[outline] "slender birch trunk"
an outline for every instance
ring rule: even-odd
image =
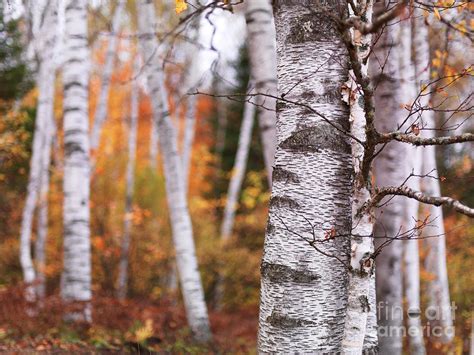
[[[418,240],[416,239],[419,235],[414,232],[418,222],[420,203],[414,199],[405,199],[405,220],[403,224],[403,231],[409,233],[413,232],[414,240],[407,240],[403,242],[404,278],[404,290],[407,306],[407,332],[411,354],[422,355],[426,353],[423,338],[423,329],[421,321],[420,278],[419,253]],[[410,17],[414,15],[410,12],[408,15],[401,18],[400,40],[399,57],[401,89],[403,97],[403,104],[407,105],[411,105],[416,96],[416,86],[414,81],[415,75],[415,66],[412,60],[412,39],[411,22]],[[422,148],[410,145],[405,146],[408,154],[401,159],[405,165],[407,178],[411,174],[416,174],[408,179],[406,186],[420,192],[421,154]],[[408,122],[410,126],[418,123],[416,117],[411,117]]]
[[[93,152],[98,148],[103,125],[107,116],[109,96],[109,92],[111,80],[119,39],[118,35],[120,30],[120,24],[122,17],[122,15],[126,1],[122,0],[119,0],[115,8],[112,20],[111,31],[107,46],[106,56],[101,79],[101,84],[99,96],[94,117],[94,122],[92,130],[90,134],[90,147]]]
[[[50,177],[51,152],[55,130],[54,118],[52,114],[48,127],[48,138],[43,149],[42,157],[41,180],[39,194],[38,219],[37,237],[35,243],[35,259],[37,271],[37,281],[36,290],[37,296],[42,300],[45,296],[46,292],[45,277],[46,257],[45,250],[48,231],[48,201]],[[54,94],[54,82],[53,84],[53,96]]]
[[[39,73],[37,78],[39,94],[33,141],[32,154],[30,165],[29,178],[27,188],[27,196],[23,210],[20,237],[20,262],[23,272],[24,281],[27,286],[26,295],[27,299],[31,301],[35,299],[35,291],[31,286],[36,276],[31,253],[31,236],[33,217],[41,184],[43,160],[46,150],[51,143],[52,135],[50,127],[53,116],[55,69],[51,57],[55,42],[55,8],[56,2],[51,2],[44,10],[44,23],[40,30],[38,26],[38,36],[34,40],[34,46],[39,58],[38,69]]]
[[[123,237],[121,247],[121,254],[119,266],[119,270],[117,294],[119,299],[125,299],[127,293],[129,249],[130,241],[130,235],[132,224],[132,207],[135,175],[134,175],[136,155],[137,126],[138,122],[139,89],[137,80],[133,80],[131,91],[131,101],[128,146],[128,158],[126,178],[126,195],[125,206],[124,229]],[[135,62],[134,78],[139,71],[139,64],[137,59]]]
[[[446,256],[446,248],[444,224],[442,207],[427,205],[422,208],[423,214],[429,215],[430,223],[422,231],[422,236],[437,236],[433,238],[427,238],[425,242],[428,252],[425,262],[425,270],[435,277],[428,282],[429,307],[437,310],[440,320],[430,320],[430,326],[441,326],[444,334],[439,338],[433,337],[434,341],[445,343],[452,341],[454,332],[451,309]],[[430,69],[429,30],[421,9],[415,9],[413,20],[414,61],[418,90],[422,90],[423,86],[430,82]],[[424,193],[433,196],[441,196],[436,160],[436,146],[427,146],[422,149],[422,174],[429,174],[435,178],[426,178],[422,180],[421,188]],[[421,125],[431,129],[421,131],[424,137],[432,137],[436,134],[432,129],[436,127],[433,110],[425,110],[422,115]],[[420,104],[427,107],[431,98],[427,95],[420,98]]]
[[[429,319],[430,326],[441,326],[443,330],[441,337],[432,336],[433,340],[445,343],[452,341],[454,334],[454,329],[451,311],[448,277],[446,258],[446,247],[444,222],[442,207],[437,207],[433,205],[428,205],[423,208],[424,213],[430,216],[431,223],[423,229],[423,235],[428,236],[437,236],[434,238],[427,238],[426,243],[428,250],[424,265],[427,272],[435,277],[428,284],[429,308],[437,311],[437,319]],[[423,149],[423,173],[426,174],[429,172],[433,179],[424,179],[422,186],[422,191],[428,195],[433,196],[441,196],[437,170],[432,169],[436,169],[435,146],[430,146]],[[434,122],[430,121],[429,115],[425,115],[425,121],[429,127],[434,127]],[[427,136],[433,133],[428,131]]]
[[[186,106],[185,123],[182,154],[183,166],[183,172],[185,191],[188,191],[190,165],[191,165],[192,152],[192,148],[194,141],[196,125],[197,104],[198,100],[196,95],[192,93],[197,89],[198,81],[195,76],[199,71],[198,67],[199,63],[199,51],[198,44],[200,36],[200,17],[197,17],[193,22],[189,30],[189,36],[191,43],[188,44],[187,49],[185,85],[187,91]]]
[[[197,101],[197,95],[190,95],[187,99],[186,103],[185,126],[183,141],[182,161],[183,167],[183,175],[185,191],[187,192],[189,187],[189,176],[191,163],[192,153],[192,148],[194,141],[196,125]]]
[[[216,147],[215,145],[215,150],[217,158],[217,167],[220,172],[222,169],[222,163],[223,153],[225,146],[225,142],[227,126],[228,117],[227,106],[224,98],[217,98],[216,105],[217,125],[215,141]],[[219,89],[217,94],[222,94]]]
[[[369,325],[369,314],[375,315],[375,300],[373,296],[374,285],[374,261],[372,257],[374,250],[373,230],[374,224],[373,211],[359,212],[362,208],[371,199],[371,176],[364,176],[362,169],[362,164],[365,154],[370,154],[360,143],[352,138],[351,142],[354,177],[352,201],[351,264],[349,273],[348,294],[348,301],[342,346],[342,354],[351,354],[372,353],[377,351],[377,344],[373,330],[373,325]],[[361,141],[367,141],[367,133],[366,105],[362,87],[358,80],[368,80],[368,59],[371,49],[372,35],[360,35],[357,30],[351,29],[350,34],[351,47],[350,48],[351,62],[353,66],[343,92],[344,101],[350,106],[351,135]],[[360,16],[366,18],[369,23],[372,19],[373,2],[368,0],[365,4],[365,10]],[[355,1],[355,5],[362,8],[358,1]],[[349,12],[352,16],[352,9],[349,5]]]
[[[204,295],[195,252],[191,219],[189,213],[184,183],[181,159],[178,152],[176,131],[169,115],[166,89],[164,85],[164,75],[159,58],[154,54],[158,48],[158,44],[154,36],[155,26],[154,27],[155,12],[153,3],[146,0],[140,0],[137,4],[137,11],[139,18],[140,45],[146,65],[145,69],[147,74],[152,100],[153,117],[158,126],[160,138],[160,147],[162,152],[168,204],[170,210],[170,214],[173,238],[176,251],[177,264],[188,322],[196,340],[203,342],[210,340],[211,336],[206,305],[204,299]]]
[[[259,321],[259,353],[336,353],[341,351],[347,302],[349,238],[337,238],[321,242],[333,230],[338,234],[347,235],[351,233],[351,178],[352,168],[350,143],[346,135],[337,130],[313,111],[281,100],[277,106],[277,146],[272,181],[272,194],[261,269],[261,297]],[[277,42],[279,98],[283,93],[286,100],[306,103],[334,124],[349,130],[349,113],[341,98],[340,90],[348,75],[346,48],[327,11],[334,11],[334,15],[338,16],[337,8],[348,5],[341,1],[328,1],[324,10],[319,1],[307,1],[303,4],[290,0],[274,1]],[[316,75],[310,75],[317,66],[322,68]]]
[[[238,202],[243,181],[245,175],[253,128],[256,108],[255,103],[248,100],[245,104],[242,123],[239,136],[238,147],[230,181],[228,189],[227,198],[224,213],[223,221],[221,227],[221,239],[224,241],[228,241],[232,235],[232,231],[235,219],[235,214],[238,206]]]
[[[275,97],[277,92],[276,67],[275,28],[271,3],[269,0],[252,0],[245,2],[245,15],[247,26],[247,38],[252,77],[255,82],[255,86],[257,93],[264,94],[257,97],[256,103],[258,107],[258,118],[263,147],[264,159],[269,185],[271,188],[272,172],[276,146],[276,100],[271,97],[263,96],[268,95]]]
[[[407,114],[399,105],[403,102],[402,89],[399,79],[400,74],[399,61],[397,54],[400,50],[400,42],[401,26],[398,22],[386,27],[374,49],[374,56],[370,62],[370,75],[376,84],[375,97],[375,110],[377,117],[377,128],[380,132],[384,132],[396,130]],[[402,284],[402,242],[394,241],[383,249],[377,260],[376,276],[379,325],[379,343],[380,353],[390,355],[401,354],[402,348],[402,337],[399,331],[403,325]],[[401,184],[406,177],[406,170],[399,159],[407,154],[406,144],[397,142],[389,142],[374,162],[375,179],[377,186],[396,186]],[[395,197],[387,204],[376,211],[375,237],[393,238],[397,236],[405,218],[403,197]],[[385,240],[376,238],[376,246]]]
[[[69,303],[74,303],[77,308],[72,312],[66,315],[67,319],[91,321],[91,310],[90,306],[91,294],[90,215],[89,205],[90,187],[89,132],[88,116],[89,104],[89,90],[90,56],[88,44],[87,7],[87,0],[68,0],[66,7],[65,60],[63,68],[64,102],[64,136],[65,154],[64,177],[63,187],[64,191],[64,267],[61,286],[61,293],[63,300]]]

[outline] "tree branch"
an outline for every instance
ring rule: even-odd
[[[363,209],[371,208],[375,206],[385,197],[390,195],[397,196],[403,196],[411,198],[423,203],[438,206],[445,206],[453,208],[456,211],[472,218],[474,218],[474,208],[471,208],[452,198],[448,197],[443,197],[427,196],[421,192],[417,191],[405,186],[399,187],[387,187],[376,189],[376,193],[368,204],[364,205]]]
[[[392,132],[390,133],[380,134],[378,143],[381,144],[386,143],[390,141],[395,140],[400,142],[409,143],[416,146],[441,145],[446,145],[465,142],[470,142],[474,141],[474,134],[470,133],[466,133],[459,135],[455,136],[435,137],[426,138],[417,136],[413,134],[407,134],[399,132]]]

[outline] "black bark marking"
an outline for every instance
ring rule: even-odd
[[[274,264],[266,262],[262,262],[261,269],[262,278],[267,279],[274,283],[291,282],[301,284],[306,284],[313,283],[321,279],[320,275],[314,272],[310,271],[306,269],[296,270],[284,265],[278,264]]]
[[[271,315],[267,318],[267,322],[271,325],[278,328],[294,328],[304,326],[317,324],[315,322],[299,318],[293,318],[286,315],[284,315],[275,311],[273,311]]]
[[[282,181],[286,183],[290,182],[293,183],[298,183],[300,182],[299,178],[297,174],[289,171],[278,166],[276,166],[273,170],[272,179],[275,181]]]
[[[338,33],[335,27],[331,22],[327,20],[327,14],[315,12],[311,12],[300,17],[299,21],[292,25],[289,33],[286,39],[287,43],[296,44],[307,42],[314,42],[322,40],[331,40],[338,36]]]
[[[279,196],[273,196],[270,201],[270,208],[275,207],[281,208],[285,208],[296,209],[300,207],[299,203],[291,198]]]
[[[358,297],[360,298],[359,299],[361,306],[363,312],[367,312],[367,314],[370,310],[370,307],[369,302],[367,296],[363,295]]]
[[[322,123],[317,126],[305,128],[295,132],[288,138],[281,143],[279,147],[288,151],[304,153],[314,153],[318,152],[322,149],[333,150],[331,151],[346,153],[350,153],[350,146],[346,138],[332,126],[326,123]]]

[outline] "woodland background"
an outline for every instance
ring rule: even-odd
[[[34,74],[25,61],[21,20],[6,22],[2,11],[0,25],[0,59],[6,63],[9,59],[17,65],[0,69],[0,349],[102,349],[119,350],[124,346],[181,352],[224,351],[255,352],[259,293],[259,270],[270,196],[257,124],[253,131],[248,162],[231,240],[222,242],[219,230],[236,152],[244,104],[241,100],[197,94],[197,117],[189,180],[189,202],[201,275],[215,339],[214,348],[201,348],[191,342],[179,291],[170,286],[174,267],[174,257],[161,161],[154,166],[150,162],[151,99],[144,92],[140,93],[133,207],[131,214],[125,212],[126,177],[130,82],[134,79],[132,54],[135,48],[130,38],[135,26],[133,18],[122,28],[110,87],[108,113],[99,147],[93,154],[97,161],[91,180],[91,227],[94,322],[88,327],[76,327],[63,323],[60,316],[59,286],[63,263],[62,258],[62,92],[59,81],[55,92],[55,118],[58,129],[54,139],[50,182],[46,278],[47,296],[36,317],[29,317],[23,296],[22,275],[18,256],[22,208],[25,198],[38,94],[33,78]],[[466,217],[445,209],[447,254],[451,299],[457,305],[455,317],[456,335],[450,349],[460,354],[467,347],[472,325],[474,298],[474,224]],[[442,181],[442,195],[452,196],[474,206],[474,170],[472,144],[461,146],[448,146],[437,149],[437,162]],[[201,91],[216,94],[218,87],[225,87],[225,93],[231,95],[245,92],[249,82],[249,65],[243,33],[227,32],[226,21],[230,21],[227,13],[217,29],[221,36],[241,36],[230,39],[237,54],[220,64],[225,69],[217,74],[214,66],[206,71],[207,81]],[[110,30],[111,6],[106,2],[89,8],[89,27],[92,68],[90,87],[90,112],[95,113]],[[466,34],[472,36],[474,24],[472,19],[457,30],[449,31],[446,26],[431,34],[431,52],[434,75],[469,67],[469,57],[463,56],[459,47],[450,48],[447,44]],[[187,64],[175,57],[165,68],[171,115],[182,138],[185,118],[184,100],[179,95],[180,85]],[[117,301],[115,293],[124,217],[132,221],[129,261],[129,291],[127,300]],[[171,3],[157,7],[167,28],[175,27],[180,19]],[[227,114],[224,143],[221,149],[216,139],[219,114]],[[472,81],[447,88],[445,95],[472,90]],[[216,300],[216,287],[223,280],[223,300]],[[437,344],[428,344],[433,353],[448,351]],[[422,272],[422,295],[424,284],[432,276]],[[179,39],[174,39],[174,46],[182,45]],[[422,261],[425,251],[420,241]],[[225,47],[217,50],[232,51]]]

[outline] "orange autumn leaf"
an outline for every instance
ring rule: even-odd
[[[177,14],[179,14],[187,9],[188,5],[186,4],[185,0],[175,0],[175,10]]]

